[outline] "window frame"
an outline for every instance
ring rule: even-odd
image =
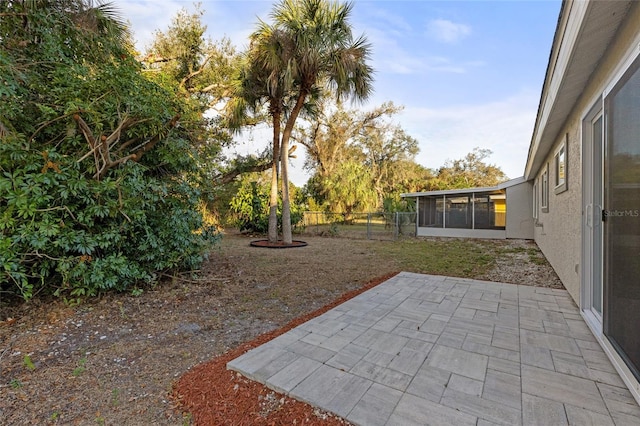
[[[541,197],[540,198],[540,210],[545,213],[549,211],[549,163],[546,164],[540,176]]]
[[[538,182],[537,180],[533,182],[532,201],[532,215],[534,219],[538,219],[539,215],[539,205]]]
[[[554,183],[554,193],[559,194],[566,191],[568,188],[567,182],[568,174],[568,133],[567,133],[564,140],[557,149],[554,155],[555,178]]]

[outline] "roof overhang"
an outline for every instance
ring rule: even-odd
[[[634,1],[603,1],[565,0],[562,5],[554,38],[531,142],[526,163],[524,177],[529,180],[535,177],[555,142],[559,139],[559,135],[576,103],[579,99],[619,28],[626,17]]]
[[[408,193],[401,194],[401,198],[409,198],[423,196],[453,195],[457,194],[482,193],[500,191],[525,182],[524,177],[518,177],[491,187],[479,187],[459,189],[455,189],[431,191]]]

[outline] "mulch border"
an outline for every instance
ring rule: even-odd
[[[195,366],[184,374],[174,383],[171,396],[175,403],[175,409],[182,411],[185,418],[191,417],[194,425],[275,425],[288,424],[323,425],[344,425],[349,423],[344,420],[326,413],[321,416],[316,408],[274,391],[259,383],[245,378],[239,373],[226,369],[227,363],[248,351],[269,341],[307,321],[320,315],[354,297],[386,281],[400,272],[394,272],[373,279],[360,288],[347,292],[332,302],[315,311],[297,318],[280,328],[264,334],[204,363]],[[279,401],[270,409],[265,409],[268,401]]]
[[[287,244],[282,241],[277,241],[279,242],[272,243],[267,239],[263,239],[259,240],[253,240],[248,244],[253,247],[278,249],[293,248],[305,247],[309,244],[305,241],[297,240],[293,240],[291,244]]]

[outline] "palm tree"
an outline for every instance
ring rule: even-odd
[[[65,19],[59,25],[65,25],[89,34],[105,36],[110,40],[122,44],[130,43],[130,35],[128,26],[121,16],[117,6],[112,3],[99,0],[27,0],[20,2],[0,2],[0,14],[5,17],[22,19],[22,27],[29,28],[28,18],[35,12],[44,10],[51,14],[58,14]],[[92,46],[82,46],[90,48]]]
[[[273,129],[272,148],[272,176],[270,194],[270,208],[268,238],[270,243],[276,243],[278,239],[277,227],[278,181],[280,154],[280,145],[281,123],[286,110],[286,104],[293,83],[286,68],[290,63],[289,56],[292,50],[291,41],[283,32],[260,21],[259,28],[250,37],[251,42],[236,90],[236,96],[231,107],[233,116],[232,123],[239,123],[244,120],[246,111],[250,110],[256,113],[263,104],[267,104],[269,117],[271,117]]]
[[[274,147],[275,141],[276,112],[282,113],[286,104],[292,106],[286,117],[286,121],[280,142],[280,157],[282,172],[282,192],[283,210],[282,214],[283,240],[285,244],[292,244],[288,170],[289,141],[296,121],[309,99],[320,94],[322,88],[328,89],[339,98],[353,96],[356,100],[364,101],[372,92],[373,70],[366,62],[370,53],[370,45],[363,36],[354,40],[348,19],[353,7],[352,3],[340,3],[327,0],[282,0],[271,13],[272,25],[261,23],[260,27],[252,36],[252,40],[262,39],[261,35],[277,35],[278,44],[276,49],[269,43],[257,43],[258,57],[265,59],[259,64],[264,72],[268,72],[267,89],[273,92],[274,85],[281,90],[283,110],[269,110],[274,120]]]

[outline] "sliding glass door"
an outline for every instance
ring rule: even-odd
[[[604,213],[604,333],[637,378],[640,380],[640,182],[640,59],[637,59],[606,97],[604,103],[606,136],[605,140]]]
[[[583,258],[582,283],[583,287],[582,308],[589,323],[598,333],[602,333],[602,325],[603,279],[602,273],[603,259],[603,221],[603,125],[602,100],[600,99],[584,120],[583,127],[582,161],[583,177],[582,185],[583,213]]]

